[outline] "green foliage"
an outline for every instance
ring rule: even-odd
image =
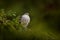
[[[60,40],[60,1],[58,0],[0,0],[0,40]],[[30,13],[31,21],[28,27],[27,31],[23,31],[23,28],[19,22],[21,20],[19,20],[23,13],[24,15],[25,12],[29,12]]]

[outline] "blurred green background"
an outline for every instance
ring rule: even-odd
[[[0,0],[0,40],[60,40],[60,0]],[[31,32],[30,30],[26,31],[21,31],[23,30],[21,24],[19,22],[19,17],[21,17],[24,13],[25,12],[29,12],[30,13],[31,21],[28,27],[28,29],[31,29]]]

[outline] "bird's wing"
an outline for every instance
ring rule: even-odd
[[[19,16],[19,23],[21,23],[21,16]]]

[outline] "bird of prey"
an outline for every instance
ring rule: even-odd
[[[26,14],[23,14],[20,21],[22,26],[24,29],[25,30],[27,30],[27,27],[30,22],[30,18],[29,13],[24,13]]]

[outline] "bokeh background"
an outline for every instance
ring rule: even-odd
[[[0,0],[0,40],[60,40],[60,0]],[[31,21],[28,27],[28,30],[26,31],[21,31],[23,30],[21,24],[19,22],[20,20],[19,19],[25,12],[29,12],[30,13]],[[32,30],[29,30],[30,29]]]

